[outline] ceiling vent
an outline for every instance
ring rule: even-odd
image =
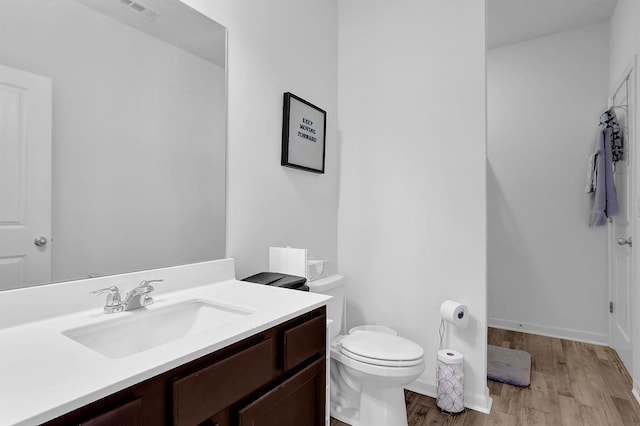
[[[149,19],[153,20],[158,17],[160,13],[143,3],[137,0],[118,0],[122,6],[126,7],[130,10],[143,15]]]

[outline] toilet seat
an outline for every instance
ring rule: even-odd
[[[341,352],[344,355],[356,361],[378,366],[391,367],[409,367],[419,365],[423,362],[423,359],[421,358],[413,360],[404,360],[400,361],[388,360],[366,357],[351,353],[343,348]]]
[[[344,355],[352,359],[369,364],[380,366],[395,367],[409,367],[421,364],[423,361],[424,350],[419,345],[407,339],[397,336],[369,331],[357,331],[345,337],[340,341],[340,352]]]
[[[371,325],[367,324],[369,325],[364,325],[353,327],[349,329],[348,334],[352,334],[358,331],[370,331],[388,334],[391,335],[397,335],[398,333],[393,329],[389,327],[377,325]]]

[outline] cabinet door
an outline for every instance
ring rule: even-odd
[[[173,424],[177,426],[198,424],[210,418],[221,410],[244,397],[270,381],[272,377],[273,357],[272,339],[268,339],[212,364],[184,377],[174,380],[173,385]]]
[[[94,417],[80,423],[79,426],[138,426],[142,425],[142,399],[139,398],[116,408]]]
[[[283,352],[284,356],[283,365],[284,370],[286,371],[294,367],[300,363],[308,359],[314,355],[323,353],[325,350],[326,316],[319,316],[289,329],[284,331],[283,347]]]
[[[325,415],[325,358],[323,357],[307,367],[258,399],[239,411],[239,426],[319,426],[324,425]]]

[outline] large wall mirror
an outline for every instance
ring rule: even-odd
[[[225,256],[226,29],[177,0],[0,0],[0,116],[1,120],[0,183],[0,290],[219,259]]]

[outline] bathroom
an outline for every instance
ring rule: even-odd
[[[472,410],[487,411],[491,405],[486,379],[486,355],[488,318],[487,241],[487,112],[486,103],[485,4],[481,1],[438,2],[410,1],[397,2],[341,1],[294,0],[271,2],[257,1],[191,0],[184,2],[225,26],[228,33],[227,70],[228,104],[226,158],[225,251],[220,257],[234,257],[238,279],[267,269],[269,246],[307,247],[310,255],[328,260],[329,273],[339,272],[347,277],[347,324],[378,323],[387,325],[425,348],[425,374],[410,388],[426,395],[435,394],[435,354],[438,348],[439,305],[448,298],[468,304],[473,319],[465,330],[450,330],[446,343],[465,354],[465,399]],[[280,166],[283,92],[294,93],[327,110],[325,174],[319,175]],[[637,29],[640,15],[634,0],[620,0],[618,5],[631,11],[621,13]],[[640,40],[634,29],[629,35],[618,35],[626,48],[637,54]],[[638,366],[634,375],[636,391],[640,381]]]

